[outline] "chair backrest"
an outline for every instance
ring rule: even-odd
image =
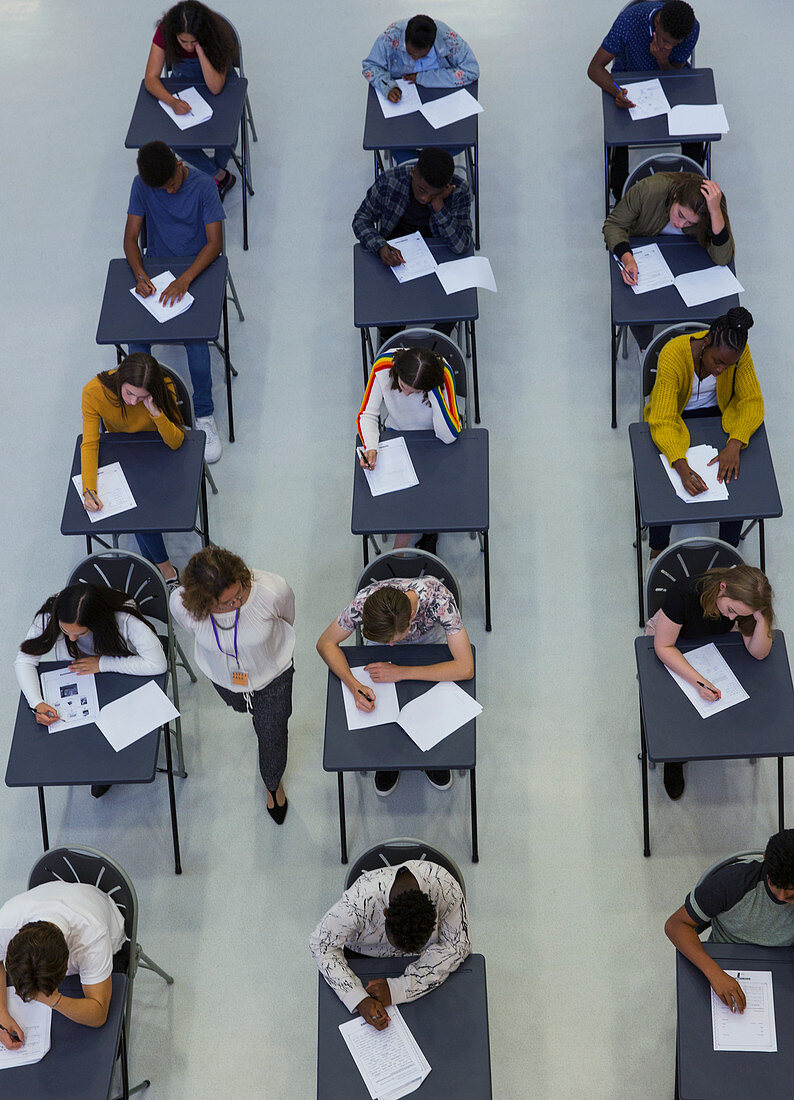
[[[458,607],[462,614],[460,586],[453,572],[438,556],[414,547],[386,552],[377,556],[361,571],[355,587],[356,594],[368,585],[378,581],[396,578],[418,578],[426,576],[434,577],[446,586],[452,594]],[[364,641],[360,626],[356,631],[357,644],[361,645]]]
[[[376,359],[398,348],[422,347],[434,351],[445,360],[453,376],[457,397],[463,401],[463,407],[458,409],[463,425],[467,426],[467,398],[469,390],[466,357],[452,337],[432,328],[420,327],[411,327],[398,332],[383,343],[376,354]]]
[[[625,195],[629,188],[639,181],[660,172],[690,172],[701,176],[705,175],[703,168],[693,159],[682,154],[656,154],[644,160],[634,168],[627,178],[621,195]]]
[[[735,853],[723,859],[716,862],[707,869],[700,877],[697,884],[696,889],[707,879],[713,874],[725,867],[740,862],[749,862],[757,860],[762,860],[764,856],[764,852],[760,850],[749,850]]]
[[[153,619],[167,626],[170,644],[172,639],[172,631],[167,587],[157,567],[137,553],[116,549],[109,549],[86,556],[72,571],[66,584],[85,583],[112,588],[124,592],[134,599],[143,614],[149,619]]]
[[[655,336],[642,354],[641,365],[642,393],[643,400],[649,396],[655,383],[659,356],[662,349],[672,338],[684,334],[691,334],[709,329],[709,322],[684,322],[667,327]]]
[[[361,854],[351,865],[345,878],[345,891],[360,877],[363,872],[374,870],[386,866],[398,866],[410,860],[425,860],[439,865],[451,874],[459,884],[465,898],[465,883],[460,869],[453,859],[443,851],[416,838],[393,838],[378,844],[374,845]]]
[[[184,425],[188,428],[195,428],[195,417],[191,392],[182,378],[171,366],[161,364],[164,371],[173,382],[176,393],[176,400]]]
[[[690,577],[696,577],[715,567],[732,568],[745,562],[737,549],[722,540],[709,538],[689,538],[675,543],[662,552],[651,564],[646,580],[646,613],[649,619],[660,609],[668,592],[675,582]]]

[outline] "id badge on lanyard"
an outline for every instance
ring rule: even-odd
[[[234,647],[234,653],[230,654],[225,651],[221,645],[214,618],[210,615],[217,646],[220,652],[228,657],[233,656],[237,665],[237,670],[232,672],[232,682],[236,687],[248,687],[248,677],[246,672],[241,669],[238,654],[238,636],[239,608],[235,617],[233,641]]]

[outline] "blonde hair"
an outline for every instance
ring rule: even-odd
[[[368,640],[387,645],[398,635],[407,632],[411,618],[411,603],[406,593],[390,586],[384,586],[369,595],[364,603],[362,613],[362,632]]]
[[[765,574],[760,569],[744,564],[729,568],[719,567],[708,570],[700,579],[698,583],[700,590],[700,603],[707,618],[716,619],[720,614],[717,604],[717,598],[721,595],[749,606],[752,612],[761,611],[771,630],[774,620],[773,601],[773,591]],[[750,636],[755,629],[755,621],[752,615],[737,617],[737,625],[742,634]],[[719,592],[722,583],[726,584],[724,592]]]

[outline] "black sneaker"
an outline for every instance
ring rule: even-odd
[[[96,784],[91,785],[91,796],[97,799],[103,797],[111,787],[111,784],[106,784],[102,785]]]
[[[398,784],[400,774],[399,771],[377,771],[374,778],[375,790],[379,796],[385,797],[391,794]]]
[[[449,769],[443,770],[426,770],[425,774],[430,784],[439,790],[448,790],[452,785],[452,775]]]
[[[224,202],[226,194],[232,189],[236,182],[237,177],[227,170],[225,170],[226,174],[222,181],[216,181],[220,198],[222,203]]]
[[[683,771],[683,762],[664,763],[664,773],[663,778],[665,790],[671,800],[676,800],[680,799],[685,789],[685,783]]]
[[[429,532],[422,535],[416,544],[416,548],[435,555],[437,551],[438,533]]]

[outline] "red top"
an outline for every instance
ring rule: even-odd
[[[158,24],[153,37],[153,44],[158,45],[161,49],[165,50],[165,44],[161,24]],[[186,59],[196,59],[198,55],[195,50],[189,52],[184,49],[178,41],[177,44],[179,56]]]

